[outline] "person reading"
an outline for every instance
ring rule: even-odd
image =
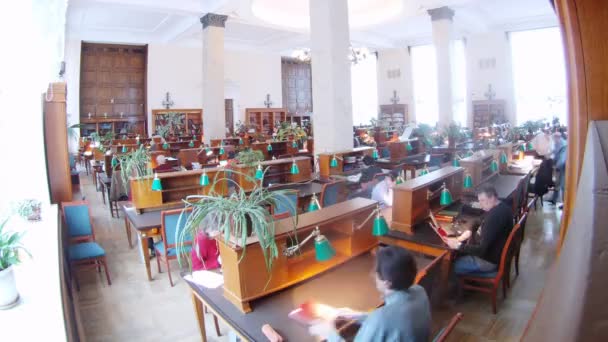
[[[431,319],[430,304],[424,288],[414,283],[417,272],[417,268],[414,258],[410,252],[400,247],[394,246],[378,248],[375,270],[375,278],[376,286],[384,300],[384,305],[368,314],[350,311],[343,316],[361,322],[361,326],[355,336],[354,341],[358,342],[405,341],[429,341]],[[344,318],[339,316],[332,322],[337,331],[329,337],[327,341],[342,341],[343,339],[337,334],[338,324]]]
[[[466,231],[457,238],[447,238],[444,240],[448,245],[452,249],[458,250],[462,255],[456,258],[454,265],[454,272],[458,275],[462,275],[474,273],[495,271],[500,261],[501,254],[510,232],[513,226],[513,215],[510,207],[499,200],[496,190],[492,185],[483,185],[478,192],[478,199],[481,207],[486,213],[480,226],[474,234],[470,231]]]
[[[373,189],[371,199],[379,202],[382,208],[387,207],[391,207],[393,203],[393,188],[396,184],[396,181],[398,177],[398,171],[393,170],[385,176],[383,180],[376,184]]]

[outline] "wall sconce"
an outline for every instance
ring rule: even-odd
[[[294,255],[309,241],[314,238],[315,253],[315,257],[317,261],[321,262],[329,260],[336,254],[335,249],[331,245],[328,240],[325,236],[321,234],[318,226],[316,226],[309,236],[306,237],[303,241],[298,244],[293,246],[287,247],[283,250],[283,254],[287,257],[290,257]]]

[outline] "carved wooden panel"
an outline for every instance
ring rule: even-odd
[[[302,115],[307,112],[312,111],[312,92],[311,69],[310,63],[306,62],[300,62],[296,60],[288,58],[282,58],[282,82],[283,104],[287,109],[289,114],[297,114]]]

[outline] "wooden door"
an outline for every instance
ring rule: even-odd
[[[288,58],[282,58],[282,87],[284,107],[286,107],[289,114],[293,115],[296,114],[302,115],[306,112],[313,110],[312,95],[311,64],[307,62],[301,62]]]
[[[225,99],[225,119],[227,131],[231,134],[230,135],[234,134],[234,116],[233,99]]]

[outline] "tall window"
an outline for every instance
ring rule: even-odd
[[[368,57],[360,61],[356,64],[351,64],[351,83],[352,99],[353,121],[353,125],[369,125],[371,118],[378,118],[378,108],[377,75],[377,57],[371,53]]]
[[[436,62],[435,49],[433,45],[411,46],[412,73],[413,83],[414,103],[417,123],[422,123],[429,124],[434,126],[437,122],[439,117],[438,112],[438,98],[437,75],[437,66]]]
[[[423,123],[435,125],[439,119],[437,67],[435,49],[433,45],[424,45],[411,47],[412,68],[416,117],[418,123]],[[466,126],[467,120],[466,93],[465,46],[462,40],[455,40],[452,46],[452,76],[453,110],[454,120]]]
[[[567,115],[566,82],[564,50],[559,29],[555,27],[528,31],[510,32],[509,36],[511,45],[517,123],[520,124],[526,121],[559,118],[561,123],[566,123]]]

